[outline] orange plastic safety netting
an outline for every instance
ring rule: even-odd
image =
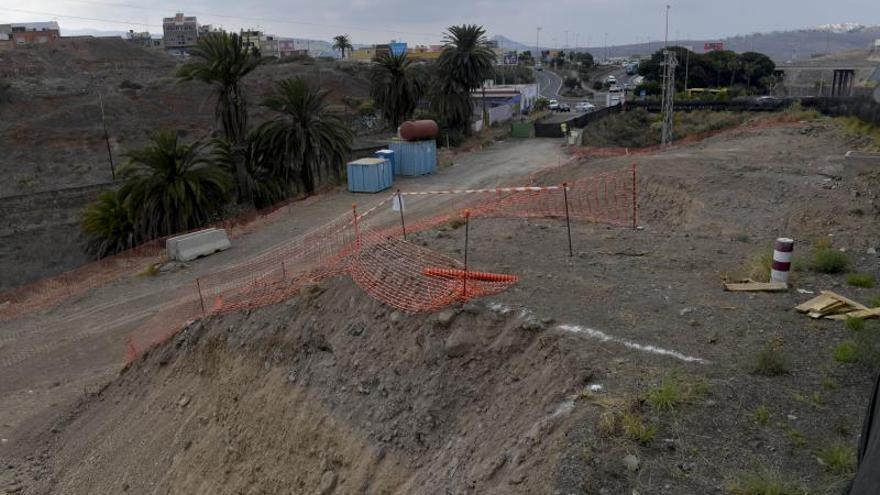
[[[456,259],[404,239],[404,228],[410,233],[432,229],[457,217],[514,218],[566,218],[622,225],[635,223],[635,169],[627,168],[555,186],[502,188],[398,193],[380,200],[367,210],[354,209],[315,229],[272,248],[244,262],[197,279],[192,286],[181,288],[175,296],[175,304],[145,322],[126,342],[128,358],[132,359],[150,347],[171,337],[189,321],[208,315],[264,306],[282,301],[307,286],[333,276],[347,274],[369,295],[399,310],[414,313],[438,310],[452,303],[499,293],[518,281],[517,275],[486,272],[467,265],[465,259]],[[404,203],[404,215],[400,214],[399,203]],[[395,201],[399,202],[396,209],[390,207]]]

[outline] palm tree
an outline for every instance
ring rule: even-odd
[[[276,170],[276,174],[291,182],[299,182],[306,192],[312,192],[318,184],[330,176],[341,177],[342,166],[350,151],[353,133],[339,118],[327,112],[327,92],[314,87],[299,77],[277,82],[276,93],[262,101],[263,106],[280,114],[273,119],[262,124],[255,132],[267,153],[274,157],[275,161],[284,170]]]
[[[332,48],[341,52],[341,58],[345,59],[346,49],[350,52],[353,48],[348,34],[344,34],[342,35],[338,35],[333,38],[334,42]]]
[[[248,129],[247,120],[247,104],[241,82],[243,78],[252,72],[260,65],[262,60],[258,50],[252,49],[244,45],[240,36],[234,33],[218,32],[200,38],[196,46],[190,50],[191,61],[179,68],[177,72],[178,77],[183,80],[197,80],[212,85],[217,96],[215,116],[220,123],[225,137],[233,147],[236,167],[236,196],[240,202],[252,203],[252,192],[247,187],[246,173],[244,161],[244,146]]]
[[[396,55],[386,51],[374,60],[370,75],[370,91],[372,99],[381,109],[383,118],[395,129],[405,120],[412,115],[423,93],[423,86],[416,68],[407,57],[406,52]]]
[[[82,230],[86,237],[85,250],[90,254],[98,258],[117,253],[131,247],[135,244],[134,228],[131,221],[128,210],[124,206],[123,197],[114,190],[101,192],[96,201],[88,205],[84,210],[81,223]]]
[[[210,155],[205,152],[206,144],[200,141],[188,145],[180,143],[176,133],[165,131],[155,135],[151,143],[143,149],[127,153],[129,161],[120,171],[124,181],[120,194],[130,214],[137,234],[145,240],[195,228],[203,225],[216,215],[228,198],[228,191],[232,181],[228,172],[216,164]]]
[[[484,28],[476,25],[451,26],[444,36],[444,47],[437,63],[443,77],[438,94],[439,100],[436,106],[446,118],[449,125],[460,128],[465,134],[470,134],[470,122],[473,111],[470,105],[470,93],[481,86],[484,80],[492,76],[495,53],[489,48]]]

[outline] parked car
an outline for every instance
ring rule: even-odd
[[[606,79],[606,83],[612,85],[617,83],[617,80],[615,76],[611,75],[608,75]]]
[[[560,106],[559,102],[555,99],[550,99],[548,108],[551,110],[559,110]]]
[[[776,97],[770,96],[760,96],[755,99],[755,103],[759,106],[777,106],[782,104],[782,99]]]
[[[591,112],[595,110],[595,106],[591,103],[586,101],[582,101],[577,103],[575,107],[575,111],[580,112]]]
[[[559,103],[559,111],[562,112],[570,112],[571,110],[570,106],[569,105],[565,103],[561,103],[560,105]]]

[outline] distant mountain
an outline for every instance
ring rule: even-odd
[[[128,32],[126,31],[108,31],[89,29],[68,29],[63,27],[63,24],[60,31],[61,36],[83,36],[106,37],[125,37]],[[161,37],[161,34],[157,35],[153,34],[154,37],[158,36]]]
[[[782,31],[744,35],[712,40],[685,40],[669,41],[673,44],[691,47],[695,52],[702,53],[705,43],[723,41],[725,48],[737,52],[754,51],[766,54],[777,63],[810,59],[819,55],[832,54],[845,51],[871,48],[875,40],[880,39],[880,26],[830,25],[815,28],[792,31]],[[662,48],[662,40],[656,42],[608,47],[607,57],[628,57],[634,55],[647,55]],[[601,47],[589,47],[585,49],[601,59],[605,54],[605,49]]]
[[[504,36],[499,34],[491,37],[489,41],[494,41],[498,43],[498,47],[506,51],[518,51],[533,50],[535,45],[530,46],[510,39]]]

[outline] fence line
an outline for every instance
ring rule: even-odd
[[[392,307],[410,313],[434,311],[457,302],[499,293],[519,281],[516,275],[474,271],[459,260],[403,239],[403,226],[397,224],[398,214],[380,215],[398,193],[393,193],[363,212],[353,209],[310,231],[242,263],[198,278],[192,286],[179,289],[175,296],[178,304],[156,315],[138,328],[125,342],[129,361],[153,346],[171,337],[188,322],[207,315],[260,307],[285,300],[303,288],[334,276],[347,275],[366,293]],[[406,229],[410,234],[435,228],[462,216],[492,218],[567,218],[630,227],[635,219],[635,167],[583,178],[565,185],[399,193],[414,199],[457,194],[465,198],[459,208],[408,219]]]

